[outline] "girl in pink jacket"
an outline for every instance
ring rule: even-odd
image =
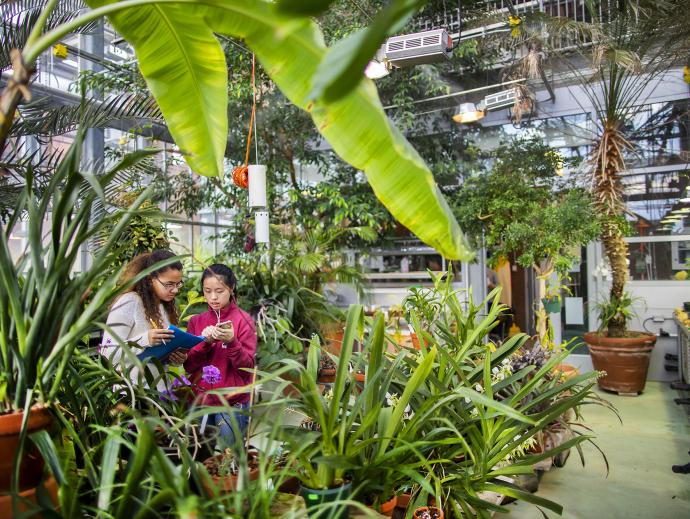
[[[209,306],[208,311],[190,318],[187,331],[192,334],[205,336],[206,341],[197,345],[190,350],[184,365],[204,405],[213,406],[220,406],[217,413],[209,414],[209,422],[219,428],[219,442],[222,449],[235,444],[232,414],[243,436],[245,434],[248,420],[245,411],[249,408],[250,392],[242,392],[242,388],[252,383],[252,372],[242,368],[253,368],[255,364],[255,356],[257,340],[254,323],[251,317],[235,304],[236,277],[230,268],[222,264],[214,264],[204,270],[201,280],[203,294]],[[223,397],[213,394],[205,394],[209,390],[227,389],[228,395]]]

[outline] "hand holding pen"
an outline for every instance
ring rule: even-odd
[[[151,320],[150,322],[153,328],[148,331],[148,339],[149,345],[156,345],[165,344],[165,340],[171,340],[175,334],[172,330],[157,328],[155,323]]]

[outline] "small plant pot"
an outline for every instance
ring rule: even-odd
[[[351,492],[351,483],[349,482],[341,486],[329,489],[312,489],[301,485],[299,494],[304,498],[308,515],[318,515],[332,519],[347,519],[349,516],[349,510],[346,504],[331,506],[328,513],[319,513],[326,507],[320,506],[326,504],[349,499]]]
[[[406,511],[408,507],[412,497],[410,493],[405,493],[398,495],[397,498],[396,508]]]
[[[419,350],[421,349],[421,344],[419,338],[419,337],[416,333],[412,332],[410,334],[410,338],[414,349]],[[425,339],[425,346],[427,347],[429,346],[429,342]]]
[[[336,369],[324,369],[319,371],[318,376],[317,382],[322,384],[331,383],[335,383],[336,373]]]
[[[550,298],[542,298],[542,302],[547,313],[561,313],[561,299],[555,296]]]
[[[398,496],[394,496],[390,500],[383,503],[379,506],[379,510],[381,514],[387,517],[392,517],[397,504]]]
[[[220,476],[213,474],[209,474],[210,478],[202,478],[202,484],[208,495],[213,496],[233,491],[237,489],[239,476],[235,474],[229,474]],[[248,476],[250,481],[254,481],[258,479],[260,474],[258,456],[255,451],[251,451],[248,455],[249,472]],[[202,463],[208,468],[219,462],[223,455],[219,453],[209,458]]]
[[[442,510],[436,507],[420,507],[415,510],[413,517],[415,519],[444,519],[444,515]]]
[[[39,501],[39,492],[44,488],[43,492],[47,492],[51,502],[55,505],[59,504],[58,497],[58,484],[54,477],[50,476],[36,487],[22,491],[18,494],[21,499],[18,503],[18,512],[21,514],[17,517],[27,517],[23,512],[27,512],[34,507],[26,502],[37,504]],[[0,495],[0,511],[2,519],[13,519],[14,517],[12,510],[12,495]],[[43,517],[32,514],[28,517]]]

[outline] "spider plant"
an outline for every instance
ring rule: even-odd
[[[91,332],[110,304],[127,286],[116,287],[117,276],[112,276],[94,290],[95,281],[103,270],[111,269],[117,256],[114,245],[124,232],[128,223],[149,195],[144,191],[128,208],[104,215],[94,222],[92,218],[96,204],[105,204],[104,189],[118,172],[153,152],[145,151],[129,155],[99,178],[80,171],[83,131],[79,134],[40,197],[35,193],[30,173],[15,210],[0,236],[0,304],[5,310],[0,317],[0,409],[4,412],[27,409],[38,400],[48,403],[54,399],[74,348],[81,338]],[[113,218],[119,219],[100,249],[94,251],[91,267],[85,272],[76,272],[82,252]],[[24,217],[28,228],[28,245],[15,262],[8,243]]]
[[[433,491],[447,508],[457,515],[489,517],[488,513],[506,510],[482,498],[483,492],[494,492],[524,500],[560,513],[560,505],[525,492],[499,478],[533,472],[532,464],[550,458],[565,450],[591,439],[590,435],[579,434],[557,447],[541,454],[521,455],[532,439],[571,410],[585,403],[602,403],[591,392],[598,373],[589,373],[564,381],[552,375],[554,368],[569,354],[568,350],[547,357],[542,366],[529,365],[513,371],[511,359],[527,341],[527,335],[519,334],[497,346],[487,341],[488,335],[505,307],[499,303],[496,290],[479,306],[447,284],[436,284],[424,300],[416,300],[423,306],[445,301],[433,328],[424,331],[427,346],[437,350],[437,361],[425,382],[410,403],[415,415],[426,406],[430,395],[458,394],[462,399],[449,399],[423,422],[430,430],[445,428],[456,441],[439,441],[430,454],[435,461],[433,469],[440,484]],[[421,353],[405,358],[410,370],[414,369],[426,360],[427,348],[423,347]],[[416,309],[411,309],[411,320],[417,322]],[[481,310],[488,307],[488,314],[483,318],[479,318]],[[424,492],[420,492],[419,503],[426,501]]]

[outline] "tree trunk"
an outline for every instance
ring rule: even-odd
[[[624,149],[631,147],[620,130],[621,125],[613,121],[606,121],[601,138],[593,150],[592,161],[592,190],[595,208],[602,221],[602,231],[601,238],[604,252],[610,264],[612,279],[610,301],[620,301],[624,295],[628,272],[627,257],[627,245],[624,240],[622,229],[625,207],[620,172],[626,168],[623,158]],[[620,312],[608,322],[607,337],[621,337],[625,335],[626,327],[626,318]]]
[[[628,271],[627,260],[627,246],[619,227],[615,222],[609,222],[604,225],[604,232],[602,236],[602,242],[605,253],[609,261],[611,267],[612,281],[609,298],[609,301],[620,301],[623,297],[627,280]],[[624,337],[626,330],[626,319],[620,312],[608,322],[607,337]]]
[[[537,275],[538,283],[537,297],[536,326],[540,344],[545,347],[553,347],[550,340],[548,332],[548,315],[542,301],[546,296],[546,283],[553,273],[553,261],[549,258],[544,260],[538,265],[532,265]]]

